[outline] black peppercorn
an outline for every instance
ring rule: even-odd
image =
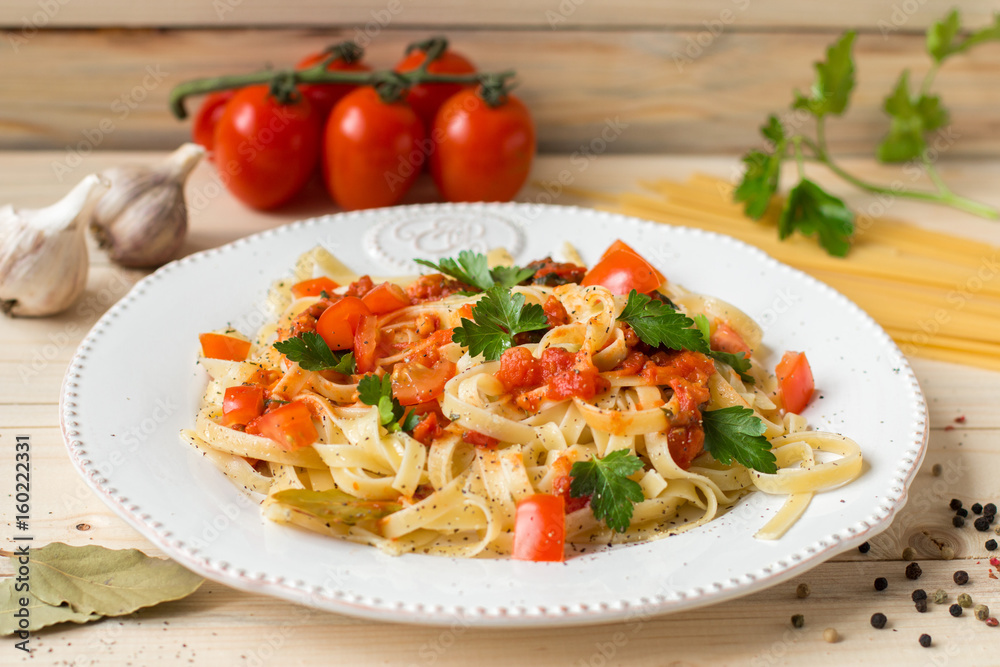
[[[963,608],[958,604],[953,604],[949,607],[949,611],[952,616],[957,617],[961,616],[963,612]]]
[[[883,629],[887,622],[887,618],[884,614],[880,613],[876,613],[871,616],[870,622],[873,627],[877,629]]]
[[[970,508],[973,513],[978,515],[983,513],[983,506],[979,503],[978,502],[973,504]]]
[[[911,599],[915,602],[919,600],[926,600],[928,596],[924,589],[915,589],[911,595]]]
[[[911,580],[915,580],[919,578],[922,574],[922,570],[917,562],[913,562],[908,565],[905,569],[905,576]]]
[[[922,634],[919,638],[919,644],[923,647],[930,647],[932,642],[931,636],[927,634]]]
[[[968,510],[963,508],[961,508],[956,511],[956,515],[965,518],[969,517],[968,516]]]
[[[984,532],[988,530],[990,526],[990,520],[986,517],[980,517],[975,520],[974,525],[977,530],[981,532]]]
[[[888,583],[886,577],[879,577],[874,580],[874,586],[875,590],[880,591],[884,590],[888,587]]]
[[[969,576],[967,572],[963,570],[959,570],[954,573],[953,578],[954,582],[959,585],[965,585],[969,580]]]
[[[920,613],[924,613],[928,610],[927,602],[927,598],[916,600],[915,605],[916,610]]]
[[[963,517],[957,515],[953,517],[952,522],[954,527],[959,528],[963,527],[965,525],[965,521]]]
[[[958,510],[962,508],[962,503],[960,500],[956,499],[952,499],[949,506],[953,510]]]
[[[859,552],[864,554],[869,552],[871,548],[870,544],[867,541],[858,546],[858,550]]]
[[[983,508],[984,515],[995,516],[997,512],[997,506],[993,503],[987,503]]]
[[[994,551],[998,548],[998,544],[995,539],[991,539],[985,542],[985,548],[990,551]]]

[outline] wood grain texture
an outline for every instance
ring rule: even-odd
[[[488,0],[341,0],[334,2],[319,0],[295,0],[278,3],[261,0],[177,0],[168,3],[130,0],[8,0],[0,6],[0,26],[15,29],[30,27],[130,26],[145,27],[299,26],[348,27],[375,22],[407,26],[528,27],[543,29],[592,28],[647,28],[655,26],[702,26],[703,22],[719,21],[728,9],[743,27],[824,28],[857,27],[879,30],[880,22],[906,30],[921,30],[940,16],[944,9],[936,4],[921,2],[905,3],[892,0],[796,3],[788,0],[622,0],[513,0],[495,3]],[[960,7],[969,22],[986,22],[995,8],[989,0],[966,0]]]
[[[517,69],[520,83],[517,92],[533,110],[541,152],[575,153],[584,160],[593,153],[739,153],[760,143],[757,129],[769,112],[787,108],[793,89],[807,89],[813,78],[812,62],[821,57],[833,34],[802,31],[773,33],[724,31],[716,38],[702,30],[603,32],[599,31],[449,30],[453,43],[485,70]],[[188,124],[176,121],[166,110],[168,90],[184,80],[219,74],[252,71],[271,63],[287,67],[306,53],[354,35],[350,31],[324,30],[126,30],[118,31],[41,31],[5,61],[4,87],[0,88],[0,148],[52,148],[64,151],[56,161],[71,166],[92,150],[171,148],[188,137]],[[858,38],[858,87],[850,114],[828,124],[832,148],[841,153],[870,155],[888,126],[880,105],[904,67],[920,76],[928,65],[922,35],[897,33],[886,39],[873,32]],[[996,109],[1000,107],[1000,45],[990,44],[948,63],[934,85],[952,112],[953,126],[940,142],[946,153],[959,156],[990,155],[1000,150]],[[427,31],[382,30],[369,48],[371,64],[387,68],[397,61],[406,44],[428,35]]]
[[[793,580],[751,596],[676,615],[580,628],[488,631],[463,627],[428,628],[382,624],[304,608],[267,597],[241,593],[209,581],[192,597],[93,625],[45,630],[33,636],[34,657],[6,652],[2,664],[153,665],[247,665],[332,664],[357,665],[524,666],[574,665],[751,665],[938,664],[985,665],[994,662],[997,632],[970,617],[952,618],[943,607],[932,605],[929,614],[917,614],[909,597],[913,588],[946,589],[953,600],[959,591],[1000,610],[1000,581],[990,579],[982,533],[950,526],[949,498],[958,497],[969,502],[1000,499],[1000,484],[995,473],[1000,463],[1000,374],[914,358],[913,367],[927,395],[932,429],[928,454],[911,487],[908,503],[887,531],[873,538],[868,555],[851,550]],[[97,313],[74,309],[62,317],[39,320],[0,320],[0,450],[17,435],[31,435],[33,458],[33,526],[37,545],[53,541],[142,549],[152,555],[163,555],[105,506],[70,465],[57,422],[59,384],[68,359]],[[578,171],[567,154],[539,158],[533,176],[542,187],[527,187],[520,198],[537,202],[563,170],[572,170],[574,187],[612,191],[632,189],[638,180],[662,177],[683,180],[695,172],[729,175],[737,158],[687,158],[602,156]],[[50,169],[53,152],[0,153],[0,201],[31,207],[56,199],[76,179],[122,161],[153,162],[162,153],[98,153],[90,156],[61,184]],[[316,191],[292,208],[273,215],[249,212],[223,193],[209,198],[193,214],[187,251],[209,247],[307,215],[329,212],[333,207]],[[922,224],[1000,243],[1000,227],[966,216],[900,201],[890,212]],[[952,161],[944,164],[944,176],[969,195],[999,204],[1000,162]],[[117,270],[97,251],[87,295],[119,294],[141,274]],[[917,583],[905,579],[900,554],[906,545],[915,549],[924,574]],[[48,356],[38,374],[25,383],[17,372],[37,352]],[[886,168],[851,160],[848,166],[871,178],[891,177]],[[863,206],[867,198],[819,175],[817,179],[832,186],[854,206]],[[211,182],[211,170],[202,165],[191,178],[189,195]],[[870,627],[869,616],[878,610],[889,617],[889,626],[880,632]],[[950,575],[959,568],[969,571],[972,582],[960,590]],[[1,456],[0,479],[13,479],[13,459]],[[834,626],[843,639],[834,645],[823,642],[822,631]],[[794,595],[797,583],[808,582],[813,593],[802,601]],[[428,200],[433,193],[424,181],[410,200]],[[925,651],[916,642],[924,631],[934,636],[934,647]],[[889,579],[889,589],[876,594],[871,581],[880,575]],[[805,615],[806,627],[795,631],[788,620],[796,612]],[[0,504],[0,525],[11,521],[9,502]],[[955,550],[956,560],[942,560],[943,544]],[[556,203],[580,202],[568,193],[559,194]],[[0,558],[0,574],[11,572],[7,561]],[[932,475],[933,464],[942,464],[942,475]]]

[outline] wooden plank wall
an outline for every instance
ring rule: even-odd
[[[830,124],[831,142],[838,152],[866,155],[887,127],[880,102],[904,67],[920,76],[927,68],[923,28],[948,10],[947,5],[916,0],[848,0],[804,3],[791,0],[515,0],[511,2],[426,0],[285,0],[180,0],[168,3],[121,0],[8,0],[0,6],[0,149],[60,149],[67,157],[97,149],[170,148],[187,137],[187,125],[174,120],[165,109],[166,94],[177,82],[200,76],[284,66],[329,43],[355,37],[367,43],[370,63],[391,67],[408,42],[442,31],[483,69],[517,68],[520,80],[519,92],[535,113],[542,151],[570,153],[585,148],[603,133],[613,141],[595,146],[609,152],[696,154],[741,152],[756,141],[756,129],[768,111],[785,107],[794,88],[807,88],[812,78],[811,64],[843,29],[858,28],[858,89],[850,116]],[[989,45],[949,63],[935,84],[952,112],[951,156],[995,155],[1000,148],[1000,45]],[[967,25],[984,25],[996,3],[977,0],[960,5]]]

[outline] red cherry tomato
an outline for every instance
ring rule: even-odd
[[[665,280],[664,276],[652,265],[624,242],[616,241],[605,253],[597,264],[588,271],[581,282],[582,286],[601,285],[618,295],[626,295],[633,289],[641,293],[648,293],[660,286]]]
[[[223,426],[245,425],[261,415],[264,409],[264,387],[257,385],[241,385],[227,388],[224,393],[223,410]]]
[[[373,87],[362,87],[350,93],[334,108],[326,127],[324,142],[323,165],[324,181],[331,196],[341,207],[348,210],[387,206],[397,203],[416,180],[424,160],[425,131],[413,109],[403,101],[384,103]]]
[[[274,441],[283,449],[287,451],[295,450],[312,444],[318,440],[318,435],[308,408],[305,404],[299,401],[295,401],[282,406],[257,418],[247,425],[247,432],[264,436]]]
[[[216,333],[199,334],[199,339],[202,349],[202,355],[209,358],[232,361],[244,361],[248,355],[251,345],[249,341],[229,335]]]
[[[549,494],[535,494],[524,498],[517,503],[512,557],[518,560],[560,562],[564,560],[565,531],[565,509],[563,497]]]
[[[388,282],[376,286],[361,299],[373,314],[385,314],[410,305],[411,301],[405,290],[398,285]]]
[[[814,380],[810,366],[806,358],[805,353],[788,351],[783,356],[776,369],[781,397],[786,412],[800,414],[807,406],[814,392]]]
[[[509,201],[514,197],[526,181],[535,152],[535,133],[531,116],[524,104],[517,97],[510,96],[498,106],[491,107],[479,97],[475,90],[467,89],[456,94],[445,102],[436,119],[432,133],[436,144],[431,156],[431,173],[440,192],[447,201]]]
[[[415,85],[409,89],[406,99],[420,118],[426,130],[430,132],[436,116],[445,101],[472,84],[426,83]],[[475,66],[465,57],[453,51],[446,49],[441,55],[427,66],[426,72],[437,74],[471,74],[476,72]],[[426,54],[423,50],[415,49],[396,65],[395,71],[401,73],[417,70],[426,58]]]
[[[356,297],[345,297],[332,305],[324,311],[317,322],[316,327],[317,332],[332,350],[343,350],[354,349],[354,338],[362,315],[373,315],[360,299]]]
[[[249,206],[259,209],[270,209],[283,204],[302,189],[316,166],[319,154],[320,123],[308,100],[302,97],[295,103],[282,105],[270,94],[268,86],[259,85],[242,89],[228,102],[216,128],[214,139],[215,160],[223,180],[232,194]]]
[[[445,384],[456,374],[456,365],[447,359],[439,359],[430,367],[425,366],[418,361],[414,361],[406,363],[397,363],[393,369],[391,378],[394,397],[404,406],[411,406],[430,401],[438,398],[443,395]]]
[[[357,372],[363,374],[373,372],[376,368],[376,357],[378,338],[378,319],[376,315],[370,314],[362,314],[359,318],[354,337],[354,354]]]
[[[339,286],[336,282],[326,276],[308,280],[297,283],[291,287],[291,293],[294,298],[313,297],[319,296],[325,291],[328,295],[332,295],[334,289]]]
[[[235,89],[209,93],[205,98],[192,123],[192,140],[202,146],[206,149],[209,160],[213,159],[214,133],[219,120],[222,116],[226,105],[236,93]]]
[[[300,86],[300,90],[309,100],[321,121],[325,122],[333,108],[340,100],[358,86],[354,84],[307,84]],[[359,61],[341,56],[329,63],[326,68],[327,71],[354,72],[367,72],[372,70],[369,66]],[[330,54],[324,51],[312,54],[303,59],[297,64],[296,69],[300,70],[307,69],[324,61]]]

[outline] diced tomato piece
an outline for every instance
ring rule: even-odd
[[[425,445],[430,445],[435,439],[440,437],[444,433],[443,429],[439,426],[438,417],[435,412],[428,412],[418,425],[413,430],[412,434],[415,439]]]
[[[374,288],[362,297],[362,300],[373,314],[385,314],[410,305],[411,301],[406,292],[398,285],[388,282],[384,282]]]
[[[406,290],[409,297],[415,303],[438,300],[460,291],[468,291],[471,287],[459,281],[445,277],[442,273],[435,273],[421,276],[408,286]]]
[[[805,353],[788,351],[783,356],[776,368],[776,374],[778,378],[780,394],[786,412],[799,414],[806,408],[814,392],[815,385],[813,375]]]
[[[548,348],[542,353],[543,379],[548,384],[547,397],[553,400],[561,400],[572,397],[588,400],[609,387],[609,382],[600,376],[599,372],[592,362],[588,351],[582,350],[574,356],[561,348]]]
[[[577,497],[571,496],[571,485],[572,479],[570,474],[574,462],[568,455],[561,455],[553,462],[552,467],[554,474],[552,481],[552,494],[563,497],[565,512],[568,514],[583,508],[590,502],[591,495]]]
[[[570,323],[570,318],[565,308],[559,300],[554,296],[549,296],[543,306],[543,310],[546,316],[548,326],[553,327]]]
[[[305,403],[298,400],[281,406],[259,417],[248,425],[247,431],[257,433],[274,441],[284,450],[291,451],[311,445],[318,440],[318,433],[312,421],[311,413]]]
[[[650,263],[626,244],[620,240],[611,245],[596,265],[589,270],[581,282],[582,286],[602,285],[615,294],[626,295],[633,289],[641,293],[651,292],[665,282],[665,277]]]
[[[439,348],[451,342],[453,335],[453,329],[442,329],[435,332],[426,338],[411,345],[405,352],[404,358],[407,362],[416,361],[427,367],[431,367],[440,359]]]
[[[500,360],[500,367],[495,376],[504,386],[507,391],[535,388],[542,383],[542,371],[541,362],[533,356],[528,349],[521,347],[511,347],[502,353]]]
[[[230,387],[225,390],[223,404],[223,425],[229,427],[236,425],[245,425],[263,413],[264,408],[265,390],[263,386],[257,385],[243,385]]]
[[[357,372],[362,374],[369,373],[375,370],[376,364],[378,337],[378,319],[376,315],[370,314],[363,314],[360,318],[354,335],[354,353]]]
[[[535,494],[524,498],[517,503],[512,556],[514,559],[541,562],[560,562],[564,560],[565,535],[565,511],[563,497],[547,494]]]
[[[251,347],[251,342],[230,335],[215,333],[206,333],[198,335],[202,350],[202,355],[209,358],[233,361],[245,361]]]
[[[690,466],[692,461],[703,451],[704,437],[704,431],[700,422],[693,418],[686,423],[681,424],[673,422],[667,433],[668,448],[672,458],[681,469],[687,470]],[[691,413],[693,415],[698,413]]]
[[[359,298],[362,298],[374,288],[374,283],[368,275],[363,275],[357,280],[350,284],[345,292],[345,296],[351,296]]]
[[[398,363],[394,366],[391,377],[393,395],[403,406],[410,406],[428,402],[436,399],[443,395],[445,384],[456,374],[456,365],[447,359],[439,359],[430,368],[417,361]]]
[[[571,369],[575,362],[575,355],[560,347],[548,347],[543,352],[541,358],[541,362],[543,373],[543,381],[547,381],[556,374]]]
[[[725,322],[716,320],[715,324],[715,328],[710,337],[710,343],[711,349],[734,354],[744,353],[746,355],[751,355],[751,350],[739,334]]]
[[[684,350],[686,351],[663,352],[659,351],[653,354],[640,373],[647,384],[658,386],[668,385],[673,378],[681,377],[692,383],[704,383],[710,376],[716,372],[713,360],[706,355],[697,352]]]
[[[362,315],[373,315],[360,298],[354,297],[346,297],[334,303],[322,313],[317,322],[316,327],[317,332],[332,350],[345,350],[352,349],[354,345],[354,338]]]
[[[313,297],[319,297],[324,291],[329,295],[333,295],[333,290],[340,286],[328,277],[324,276],[304,281],[297,283],[291,287],[291,292],[294,298]]]
[[[462,440],[477,447],[488,449],[494,449],[499,445],[499,440],[485,434],[475,431],[465,431],[462,436]]]

